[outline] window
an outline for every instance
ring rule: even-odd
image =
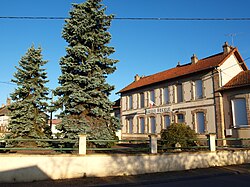
[[[151,129],[151,133],[156,133],[156,124],[155,117],[150,117],[150,123]]]
[[[129,109],[133,109],[133,98],[131,94],[129,97]]]
[[[128,124],[127,129],[127,133],[128,133],[132,134],[133,132],[133,118],[128,118],[128,122],[127,126]]]
[[[202,80],[196,80],[195,83],[195,99],[199,99],[203,98],[203,84]]]
[[[247,126],[248,124],[247,117],[246,100],[243,98],[238,98],[240,99],[235,99],[231,101],[232,105],[233,123],[234,127],[238,127]]]
[[[151,102],[155,103],[155,92],[156,91],[152,90],[150,92],[150,102]]]
[[[197,133],[204,133],[205,131],[205,116],[203,112],[197,112],[196,115],[196,119],[197,129]]]
[[[182,84],[178,84],[176,87],[177,91],[176,95],[177,97],[177,103],[182,102],[183,102],[183,93]]]
[[[184,123],[185,122],[184,117],[184,115],[182,114],[177,114],[176,116],[177,118],[176,123]]]
[[[164,92],[163,97],[164,95],[163,99],[164,97],[164,104],[168,104],[169,102],[169,89],[167,86],[165,89],[164,87]]]
[[[144,117],[140,117],[139,120],[139,133],[140,133],[144,134],[145,132],[145,121]]]
[[[144,108],[145,107],[144,98],[144,93],[140,93],[140,108]]]
[[[171,122],[170,117],[169,115],[165,115],[164,118],[164,124],[163,129],[165,129],[170,126]]]

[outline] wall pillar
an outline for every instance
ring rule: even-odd
[[[211,133],[207,135],[209,148],[211,152],[212,150],[212,152],[216,151],[216,134]]]
[[[79,154],[82,155],[86,155],[86,149],[87,145],[86,147],[86,141],[87,135],[85,134],[80,134],[79,137]]]
[[[151,134],[150,136],[149,134],[150,144],[150,153],[155,154],[157,154],[157,135],[153,134]]]

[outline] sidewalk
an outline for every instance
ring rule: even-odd
[[[54,187],[65,187],[72,186],[76,187],[85,186],[117,186],[121,187],[139,185],[143,186],[144,185],[154,184],[158,184],[164,181],[164,183],[168,182],[181,181],[193,180],[205,178],[210,178],[222,176],[227,176],[240,174],[244,174],[249,175],[249,181],[250,179],[250,164],[246,164],[242,165],[237,165],[222,167],[217,167],[211,168],[190,170],[184,171],[174,171],[162,173],[156,173],[139,175],[131,176],[109,177],[93,177],[77,179],[62,180],[52,181],[40,181],[29,183],[8,183],[0,184],[1,187],[30,187],[28,186],[37,187],[41,186],[46,187],[56,186]]]

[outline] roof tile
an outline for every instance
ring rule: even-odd
[[[227,89],[238,87],[246,86],[250,85],[250,70],[246,70],[248,71],[243,71],[241,72],[236,76],[230,80],[227,84],[223,86],[222,90]]]
[[[189,64],[179,66],[148,76],[140,78],[138,81],[135,81],[130,84],[118,92],[120,93],[132,90],[138,88],[153,84],[159,82],[168,80],[186,75],[187,75],[201,71],[206,70],[217,67],[225,61],[225,59],[237,50],[235,47],[229,54],[219,53],[209,57],[198,60],[198,62],[194,64],[189,63]]]

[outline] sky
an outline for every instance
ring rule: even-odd
[[[250,21],[170,21],[120,20],[113,20],[109,31],[112,35],[112,39],[109,45],[114,47],[116,51],[110,58],[119,60],[116,71],[108,77],[107,82],[115,86],[115,90],[111,94],[110,99],[114,101],[119,98],[117,92],[132,82],[136,74],[143,75],[150,75],[176,66],[179,61],[182,64],[189,63],[192,55],[195,54],[201,59],[214,54],[222,52],[222,46],[225,41],[238,48],[248,67],[250,67]],[[33,43],[35,47],[42,46],[43,59],[48,61],[45,67],[48,74],[49,83],[46,85],[51,89],[55,89],[58,85],[58,78],[61,73],[59,63],[61,57],[65,55],[65,48],[67,44],[61,36],[62,30],[65,23],[64,20],[34,20],[0,19],[0,68],[1,72],[0,83],[0,105],[6,103],[6,99],[14,90],[16,86],[10,83],[19,61],[25,54]],[[118,18],[211,18],[250,18],[250,1],[246,0],[210,0],[208,1],[202,0],[103,0],[102,4],[107,7],[106,14],[113,14]],[[67,17],[72,7],[72,3],[81,3],[85,0],[0,0],[0,16],[30,16]]]

